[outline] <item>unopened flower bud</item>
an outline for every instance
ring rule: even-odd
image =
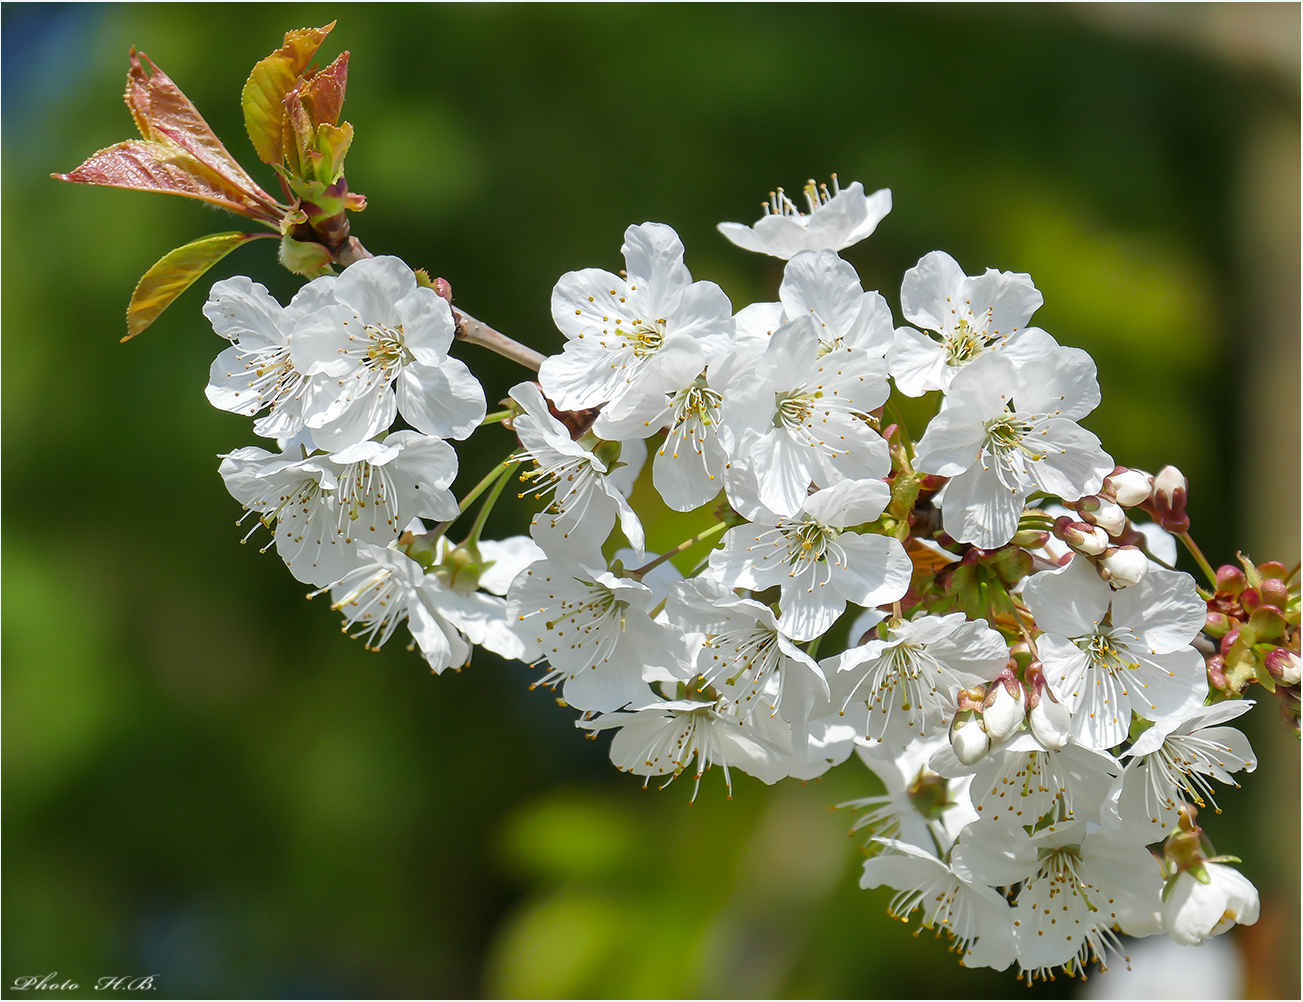
[[[1242,590],[1239,596],[1241,606],[1247,611],[1251,612],[1257,608],[1262,602],[1261,596],[1259,590],[1253,587],[1249,587]]]
[[[1286,609],[1289,601],[1289,589],[1280,578],[1272,578],[1263,579],[1258,589],[1261,598],[1264,603],[1274,606],[1282,611]]]
[[[1218,568],[1216,572],[1217,592],[1236,597],[1247,587],[1247,579],[1242,569],[1235,565],[1226,564]]]
[[[434,290],[439,297],[445,299],[448,303],[452,303],[452,291],[450,283],[445,279],[441,277],[437,277],[434,281],[433,286]]]
[[[1237,626],[1222,637],[1219,646],[1219,651],[1222,656],[1227,655],[1240,636],[1241,627]]]
[[[1024,691],[1013,670],[1017,663],[1011,661],[1011,665],[990,685],[988,694],[983,704],[983,715],[987,733],[993,742],[1003,742],[1020,728],[1025,718]]]
[[[1098,527],[1074,520],[1067,516],[1061,516],[1054,524],[1054,535],[1065,542],[1074,549],[1089,556],[1096,556],[1103,553],[1110,546],[1110,540],[1106,531]]]
[[[1071,715],[1066,706],[1059,701],[1045,680],[1041,663],[1038,659],[1030,664],[1025,673],[1027,684],[1026,694],[1027,718],[1032,733],[1043,746],[1050,750],[1058,750],[1066,745],[1070,737]]]
[[[1223,637],[1238,625],[1238,621],[1232,619],[1223,613],[1210,611],[1207,615],[1203,632],[1216,639]]]
[[[1112,536],[1119,536],[1124,530],[1127,523],[1127,517],[1125,511],[1117,504],[1106,498],[1097,498],[1098,505],[1094,510],[1082,512],[1085,521],[1102,528]]]
[[[1130,546],[1110,548],[1104,555],[1100,562],[1110,581],[1117,588],[1124,588],[1139,583],[1149,571],[1149,560],[1138,547]]]
[[[1011,540],[1011,544],[1031,550],[1041,549],[1048,542],[1049,536],[1047,532],[1027,529],[1018,531]]]
[[[1142,503],[1150,497],[1154,478],[1143,471],[1118,467],[1114,473],[1105,478],[1101,493],[1105,496],[1112,498],[1117,504],[1125,508],[1133,507]]]
[[[1283,648],[1277,648],[1268,654],[1265,660],[1266,669],[1276,683],[1287,686],[1298,685],[1303,674],[1300,668],[1300,655],[1296,652]]]
[[[1183,533],[1189,530],[1190,522],[1186,510],[1188,482],[1179,469],[1173,466],[1168,466],[1163,468],[1155,478],[1149,503],[1156,520],[1162,528],[1173,533]]]
[[[1231,683],[1225,676],[1225,658],[1219,654],[1206,659],[1206,668],[1210,686],[1222,692],[1231,692],[1233,687]]]
[[[956,757],[965,765],[973,765],[985,756],[990,746],[990,740],[979,715],[971,710],[961,710],[956,713],[950,729],[950,741]]]
[[[1269,561],[1257,566],[1258,575],[1264,580],[1275,578],[1283,580],[1288,577],[1288,569],[1281,563],[1277,561]]]

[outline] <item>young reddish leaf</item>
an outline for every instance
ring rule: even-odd
[[[146,191],[170,193],[201,200],[240,215],[273,223],[278,216],[259,203],[248,193],[236,188],[214,173],[176,144],[134,140],[128,140],[97,152],[71,173],[51,175],[65,181]]]
[[[135,288],[127,312],[128,334],[120,340],[125,342],[143,331],[179,296],[214,265],[238,246],[271,234],[249,234],[230,232],[209,235],[175,249],[166,254],[147,271]]]
[[[302,99],[313,123],[318,126],[325,124],[337,127],[346,91],[349,51],[344,51],[327,67],[298,85]]]
[[[274,205],[275,199],[260,188],[227,150],[192,103],[168,76],[142,52],[138,55],[133,47],[130,54],[130,65],[124,98],[144,139],[155,142],[177,142],[214,173],[224,179],[227,186],[245,191],[255,198]],[[148,75],[141,60],[149,65]]]
[[[266,163],[276,165],[282,161],[282,123],[285,97],[335,24],[331,23],[322,28],[301,29],[286,33],[282,47],[255,65],[243,89],[241,100],[247,131],[258,155]]]

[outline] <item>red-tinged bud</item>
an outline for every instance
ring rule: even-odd
[[[1299,653],[1283,648],[1277,648],[1268,654],[1265,660],[1266,669],[1274,681],[1281,685],[1288,686],[1298,685],[1302,676]]]
[[[452,303],[452,289],[450,283],[445,279],[441,277],[437,277],[434,281],[434,289],[437,295],[444,299],[450,304]]]
[[[972,710],[980,713],[987,694],[987,688],[981,685],[966,689],[960,689],[957,696],[957,707],[962,710]]]
[[[1226,634],[1221,639],[1219,649],[1221,656],[1227,655],[1240,636],[1241,629],[1237,627]]]
[[[1123,532],[1127,524],[1127,517],[1125,512],[1119,505],[1108,499],[1095,497],[1090,499],[1096,503],[1092,509],[1083,508],[1082,513],[1085,521],[1102,528],[1112,536],[1118,536]]]
[[[1271,578],[1285,579],[1288,575],[1288,570],[1282,563],[1275,561],[1270,561],[1257,566],[1257,569],[1263,580]]]
[[[1235,565],[1226,564],[1218,568],[1216,574],[1218,592],[1237,597],[1247,586],[1247,579],[1242,569]]]
[[[919,482],[920,493],[934,493],[938,491],[948,482],[948,478],[933,474],[925,474]]]
[[[1065,542],[1074,549],[1089,556],[1097,556],[1105,552],[1111,543],[1106,531],[1098,527],[1082,522],[1072,520],[1069,516],[1061,516],[1054,524],[1054,535]]]
[[[1210,611],[1207,615],[1205,626],[1203,632],[1214,638],[1219,640],[1227,635],[1230,631],[1238,626],[1238,621],[1233,619],[1221,612]]]
[[[1101,569],[1113,585],[1120,589],[1139,583],[1149,571],[1149,560],[1139,548],[1132,546],[1109,548],[1100,560]]]
[[[1250,613],[1263,603],[1259,590],[1253,587],[1249,587],[1244,589],[1240,594],[1240,603],[1243,608]]]
[[[1258,589],[1262,602],[1282,610],[1289,604],[1289,589],[1279,577],[1265,578]]]
[[[1206,660],[1206,666],[1209,683],[1212,687],[1220,691],[1228,693],[1232,692],[1233,686],[1224,674],[1225,668],[1225,659],[1220,655],[1216,655]]]
[[[1155,477],[1149,502],[1150,509],[1161,527],[1172,533],[1183,533],[1189,530],[1190,522],[1186,510],[1188,495],[1188,482],[1179,469],[1173,466],[1166,466]]]
[[[1015,534],[1011,541],[1013,545],[1032,550],[1040,549],[1047,543],[1050,537],[1048,532],[1032,530],[1021,530]]]
[[[1144,471],[1119,467],[1112,474],[1105,478],[1101,494],[1111,499],[1124,508],[1134,507],[1146,501],[1151,494],[1154,477]]]

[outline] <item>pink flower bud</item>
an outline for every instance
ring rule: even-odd
[[[1110,581],[1117,588],[1124,588],[1139,583],[1149,571],[1149,560],[1139,548],[1132,546],[1124,546],[1110,549],[1105,553],[1100,562]]]
[[[1276,648],[1268,654],[1265,660],[1267,671],[1278,684],[1289,686],[1298,685],[1303,674],[1301,672],[1300,655],[1296,652],[1283,648]]]
[[[1172,533],[1183,533],[1189,530],[1190,522],[1186,510],[1188,482],[1179,469],[1173,466],[1167,466],[1155,477],[1150,499],[1150,508],[1161,527]]]
[[[1242,568],[1229,564],[1220,566],[1216,571],[1217,589],[1218,593],[1222,593],[1237,597],[1247,586],[1247,579]]]
[[[1154,478],[1143,471],[1119,467],[1114,473],[1105,478],[1101,493],[1111,498],[1119,505],[1125,508],[1137,506],[1150,498]]]
[[[445,279],[441,277],[437,277],[434,281],[434,289],[436,294],[450,303],[452,302],[452,291],[450,283]]]
[[[1223,636],[1220,642],[1219,651],[1222,656],[1226,656],[1239,637],[1241,628],[1237,627]]]
[[[1264,580],[1259,587],[1259,593],[1264,603],[1274,606],[1279,609],[1283,610],[1287,607],[1289,600],[1289,589],[1280,578],[1269,578]]]
[[[1068,544],[1074,549],[1089,556],[1096,556],[1103,553],[1110,546],[1110,540],[1107,532],[1101,528],[1082,522],[1072,520],[1069,516],[1061,516],[1054,524],[1054,535]]]
[[[1219,654],[1207,659],[1206,667],[1209,683],[1212,687],[1220,691],[1230,693],[1233,687],[1225,675],[1225,658]]]
[[[1220,612],[1210,611],[1207,615],[1203,632],[1214,638],[1220,639],[1238,625],[1238,621]]]
[[[1127,524],[1127,516],[1122,507],[1106,498],[1097,498],[1098,506],[1093,510],[1082,512],[1085,521],[1102,528],[1111,536],[1116,537],[1123,532]]]

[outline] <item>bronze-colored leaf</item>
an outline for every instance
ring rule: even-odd
[[[303,82],[299,87],[303,101],[314,125],[319,126],[323,124],[338,126],[346,91],[349,51],[344,51],[327,67]]]
[[[278,215],[260,204],[252,196],[216,174],[174,142],[161,143],[142,140],[127,140],[97,152],[71,173],[51,175],[65,181],[146,191],[170,193],[201,200],[243,216],[274,224]]]
[[[221,142],[195,107],[174,82],[143,53],[138,53],[132,48],[125,99],[144,140],[164,143],[181,138],[183,146],[213,173],[224,179],[228,186],[245,191],[256,200],[272,205],[276,200],[261,188],[244,170]],[[141,60],[148,64],[148,74]]]
[[[272,234],[249,234],[230,232],[209,235],[175,249],[166,254],[147,271],[135,288],[127,312],[127,334],[121,341],[128,340],[145,330],[170,304],[215,264],[237,247],[252,240]]]
[[[282,155],[282,121],[285,97],[336,23],[332,22],[322,28],[301,29],[286,33],[282,47],[256,64],[244,86],[241,99],[247,132],[260,158],[267,164],[280,164]]]

